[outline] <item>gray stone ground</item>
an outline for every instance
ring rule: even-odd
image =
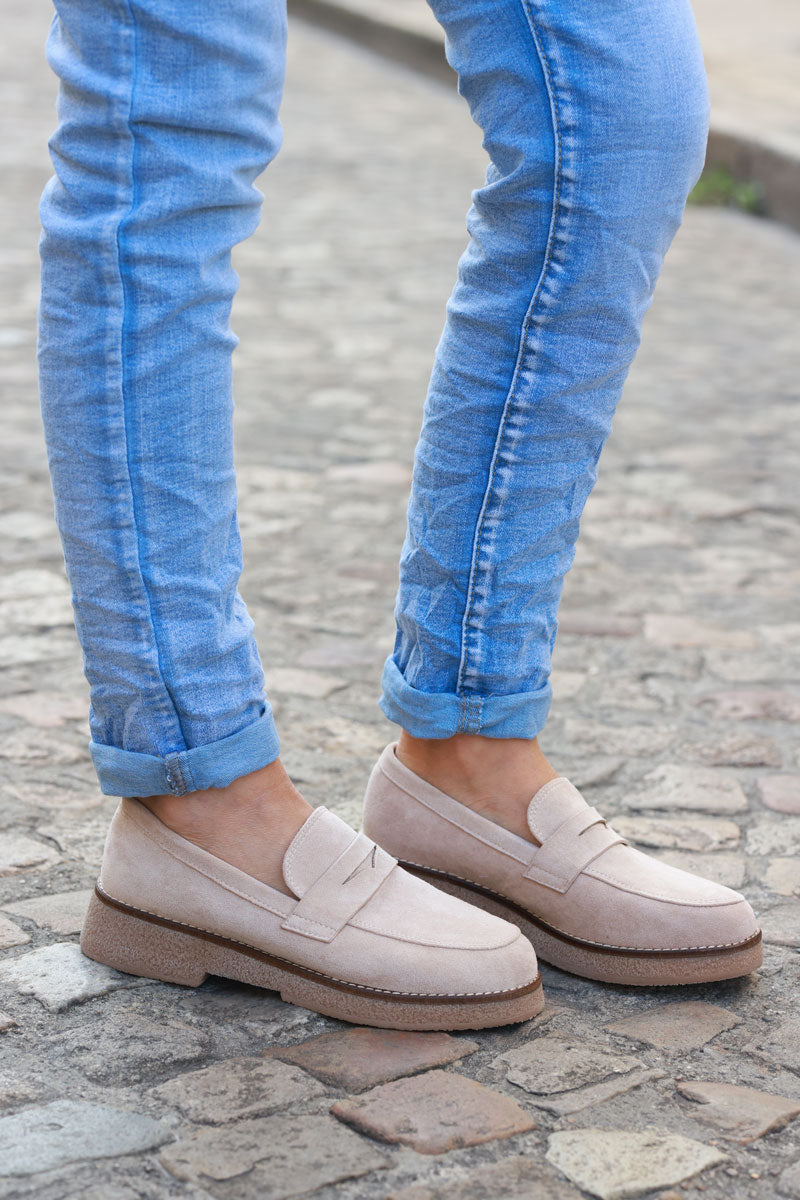
[[[46,7],[14,0],[0,48],[6,120],[0,147],[3,175],[0,341],[3,435],[0,445],[0,758],[0,1167],[0,1198],[104,1200],[279,1197],[443,1197],[629,1195],[736,1197],[800,1196],[800,1022],[797,1015],[800,933],[800,660],[797,377],[798,237],[731,211],[691,210],[673,248],[585,518],[580,549],[566,586],[554,677],[556,703],[542,742],[552,761],[643,847],[742,888],[761,913],[767,938],[765,968],[746,981],[680,990],[626,991],[543,970],[551,1006],[544,1018],[448,1049],[413,1037],[357,1054],[340,1026],[253,990],[212,980],[195,992],[131,979],[84,963],[74,944],[113,802],[98,795],[86,753],[85,694],[51,506],[35,388],[36,200],[45,179],[54,87],[41,57]],[[242,589],[255,617],[290,770],[309,795],[356,823],[367,771],[392,732],[376,706],[380,665],[391,643],[395,577],[411,460],[430,360],[463,238],[463,210],[484,169],[478,136],[454,95],[298,23],[292,30],[285,148],[266,178],[267,201],[259,234],[236,255],[243,282],[235,310],[241,515],[247,560]],[[263,1054],[329,1032],[350,1073],[313,1070],[316,1042],[290,1066]]]

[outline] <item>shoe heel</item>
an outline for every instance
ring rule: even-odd
[[[95,892],[91,898],[80,939],[81,950],[88,958],[126,973],[170,983],[197,987],[204,982],[207,972],[198,961],[197,939],[181,932],[145,921],[105,903]]]

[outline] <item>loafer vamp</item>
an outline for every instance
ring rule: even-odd
[[[324,808],[316,809],[286,853],[284,873],[297,894],[290,896],[261,882],[173,833],[137,801],[123,801],[112,825],[99,884],[104,894],[141,912],[260,951],[334,980],[396,994],[443,996],[504,993],[532,984],[539,974],[534,951],[515,925],[447,895],[403,870],[392,857]]]
[[[471,810],[414,774],[399,761],[390,743],[373,770],[365,798],[364,828],[403,862],[457,894],[471,899],[497,913],[509,913],[536,943],[536,928],[543,932],[539,952],[546,958],[544,946],[553,958],[555,941],[573,948],[563,954],[567,969],[594,971],[590,953],[582,957],[573,950],[581,945],[611,954],[629,952],[631,982],[658,982],[656,967],[637,967],[636,957],[649,954],[724,955],[739,947],[756,946],[751,956],[737,959],[731,970],[752,969],[758,957],[759,930],[751,907],[737,891],[669,865],[630,846],[564,776],[552,780],[537,791],[527,808],[531,839],[522,838]],[[616,969],[593,977],[620,979],[627,968],[619,963]],[[680,980],[674,968],[669,982],[692,979],[692,967],[687,966]],[[707,963],[701,968],[710,979],[718,967]]]

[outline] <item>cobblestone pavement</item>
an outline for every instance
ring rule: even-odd
[[[746,981],[687,989],[627,991],[544,970],[549,1009],[530,1025],[466,1037],[357,1032],[253,990],[210,980],[196,992],[124,977],[81,959],[76,938],[113,802],[98,795],[86,752],[85,693],[51,509],[34,382],[36,198],[44,181],[54,88],[41,59],[45,8],[14,0],[2,46],[5,107],[20,102],[0,141],[5,197],[2,218],[0,596],[0,758],[0,1198],[99,1200],[316,1197],[452,1198],[621,1196],[800,1197],[800,958],[800,640],[798,534],[797,318],[800,241],[787,231],[728,211],[690,210],[671,254],[585,518],[580,550],[565,591],[545,751],[624,832],[656,854],[744,889],[763,916],[766,966]],[[392,732],[376,706],[380,665],[392,639],[391,610],[412,453],[430,361],[463,235],[463,209],[483,170],[478,136],[455,96],[300,24],[292,28],[285,150],[268,174],[263,226],[237,256],[243,287],[235,310],[241,514],[248,555],[242,588],[255,617],[291,772],[311,797],[356,823],[367,771]]]

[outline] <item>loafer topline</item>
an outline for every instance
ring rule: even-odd
[[[761,934],[749,903],[737,892],[664,863],[630,846],[585,799],[567,778],[560,776],[541,787],[529,802],[527,820],[533,841],[528,841],[485,818],[420,778],[397,759],[393,742],[386,747],[371,773],[364,804],[363,830],[399,859],[403,866],[447,892],[517,924],[532,943],[540,960],[580,976],[617,984],[666,985],[720,980],[744,975],[758,968],[762,962]]]
[[[295,836],[284,857],[283,872],[291,896],[256,879],[173,832],[136,799],[122,799],[109,830],[99,879],[81,934],[81,947],[87,957],[132,974],[195,987],[211,974],[278,991],[284,999],[320,1013],[355,1023],[410,1030],[481,1028],[528,1020],[544,1006],[535,952],[516,926],[450,896],[409,873],[363,833],[358,834],[325,807],[315,809]]]

